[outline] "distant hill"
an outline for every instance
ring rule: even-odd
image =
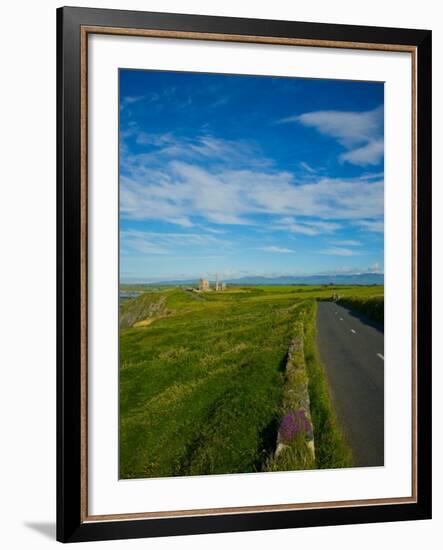
[[[274,277],[252,276],[247,276],[239,278],[225,279],[222,281],[232,285],[326,285],[330,284],[337,285],[384,285],[384,274],[378,273],[360,273],[358,274],[348,274],[316,275],[284,276]],[[159,286],[163,285],[186,286],[195,286],[199,283],[197,279],[190,279],[188,280],[166,280],[154,284]]]
[[[225,281],[228,283],[244,285],[304,285],[322,285],[326,284],[343,285],[384,285],[384,275],[379,273],[361,273],[359,274],[345,274],[323,275],[290,276],[270,277],[244,277]]]

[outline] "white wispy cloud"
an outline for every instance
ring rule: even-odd
[[[381,138],[379,139],[372,140],[363,146],[340,155],[340,160],[349,162],[358,165],[378,165],[384,154],[384,140]]]
[[[357,225],[361,227],[363,229],[367,231],[374,232],[383,233],[384,231],[384,221],[383,219],[379,219],[377,220],[358,220]]]
[[[125,96],[123,100],[122,101],[122,105],[125,106],[133,104],[138,102],[144,99],[144,96]]]
[[[299,164],[301,168],[312,174],[316,174],[317,172],[317,170],[316,170],[306,162],[302,161]]]
[[[206,226],[205,225],[202,229],[203,231],[211,233],[218,235],[222,235],[227,233],[228,232],[224,229],[217,228]]]
[[[217,247],[229,248],[231,244],[229,240],[221,239],[205,232],[159,232],[132,230],[124,230],[120,232],[122,252],[127,253],[132,250],[143,254],[166,255],[170,253],[178,248],[191,245],[196,246],[203,250],[207,248],[212,250]]]
[[[309,236],[314,236],[326,233],[332,233],[341,228],[341,225],[335,222],[317,220],[315,221],[309,220],[303,221],[299,221],[292,217],[285,217],[278,220],[273,226],[275,229],[297,234],[301,234]]]
[[[155,242],[155,239],[145,234],[137,233],[132,233],[123,231],[120,233],[121,245],[121,249],[123,254],[127,253],[132,250],[142,254],[146,254],[163,255],[168,254],[168,248],[158,242]]]
[[[314,177],[298,181],[293,173],[276,169],[271,160],[263,156],[255,145],[244,140],[231,141],[208,135],[181,139],[171,133],[157,134],[140,133],[133,127],[130,139],[137,139],[140,145],[146,145],[146,151],[131,154],[123,141],[121,151],[120,208],[122,219],[143,220],[162,220],[187,229],[205,224],[209,227],[216,225],[256,225],[256,217],[264,214],[270,217],[269,229],[314,236],[339,231],[345,221],[367,226],[367,230],[376,231],[376,222],[383,217],[383,174],[368,174],[349,179]]]
[[[379,134],[383,123],[383,106],[380,106],[370,111],[360,112],[334,111],[335,110],[310,112],[282,119],[281,122],[298,122],[306,126],[314,128],[321,133],[335,138],[343,145],[347,147],[366,142],[374,138],[375,135]]]
[[[233,170],[223,166],[213,171],[190,163],[171,161],[163,166],[162,170],[144,167],[133,169],[133,176],[121,176],[121,211],[123,216],[134,219],[163,219],[179,225],[191,226],[191,216],[198,216],[213,222],[223,224],[244,224],[253,223],[251,217],[256,214],[267,214],[284,218],[284,223],[289,231],[313,235],[337,230],[341,224],[330,220],[345,219],[354,220],[378,217],[383,214],[383,181],[368,182],[357,179],[347,180],[322,179],[316,182],[296,185],[292,175],[286,172],[269,172],[250,170]],[[316,221],[288,220],[290,216],[320,218]]]
[[[214,101],[211,105],[211,108],[216,108],[224,105],[228,103],[230,98],[229,97],[225,95],[225,96],[220,97]]]
[[[339,247],[332,247],[325,249],[321,250],[321,253],[326,255],[343,256],[353,256],[357,254],[355,250]]]
[[[121,130],[122,143],[121,150],[127,154],[122,155],[122,168],[127,168],[137,160],[141,164],[153,166],[171,160],[194,161],[199,163],[207,161],[239,166],[258,167],[262,168],[271,166],[273,161],[262,154],[261,150],[252,142],[245,140],[231,140],[220,138],[205,134],[191,137],[176,136],[173,132],[157,133],[150,133],[140,130],[135,126]],[[127,153],[129,149],[125,141],[132,138],[138,145],[146,146],[146,150],[136,155]]]
[[[122,99],[121,104],[121,109],[123,110],[127,109],[136,104],[142,102],[146,104],[157,102],[160,98],[160,94],[153,92],[152,93],[136,96],[126,96]]]
[[[322,134],[334,138],[348,151],[338,157],[342,161],[362,166],[378,164],[382,160],[384,153],[383,126],[383,105],[372,110],[361,112],[353,112],[329,110],[309,112],[281,119],[279,123],[288,123],[295,122],[313,128]]]
[[[270,245],[272,246],[266,246],[261,248],[261,250],[268,252],[275,253],[282,253],[284,254],[293,253],[297,252],[295,250],[283,247],[275,246]]]
[[[142,145],[152,145],[157,147],[166,146],[175,143],[175,139],[173,134],[169,132],[161,134],[148,133],[142,131],[137,133],[135,140],[137,144]]]
[[[354,240],[340,240],[338,241],[334,241],[334,245],[346,247],[351,246],[351,247],[356,246],[361,246],[362,243],[360,241]]]

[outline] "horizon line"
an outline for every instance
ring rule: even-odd
[[[297,275],[250,275],[234,276],[222,278],[219,277],[219,282],[228,281],[234,281],[251,278],[259,278],[272,280],[284,278],[294,278],[331,277],[343,277],[375,275],[384,276],[384,272],[363,272],[341,273],[321,273]],[[197,281],[200,279],[206,279],[209,281],[216,281],[215,277],[211,278],[199,275],[198,276],[194,276],[162,278],[150,279],[137,277],[127,278],[123,278],[118,282],[121,284],[136,283],[145,284],[149,284],[173,282],[178,282]]]

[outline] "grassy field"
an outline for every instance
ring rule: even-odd
[[[333,287],[283,286],[229,288],[223,292],[195,293],[176,288],[143,289],[139,297],[123,301],[120,313],[120,478],[134,478],[264,471],[270,468],[281,414],[282,392],[287,351],[296,327],[302,327],[305,340],[305,359],[308,376],[316,449],[315,462],[305,467],[328,468],[349,466],[353,463],[349,451],[343,441],[331,407],[324,372],[318,360],[315,343],[315,317],[316,299],[329,299],[334,291]],[[367,298],[383,294],[383,287],[342,287],[335,288],[341,296]],[[294,461],[289,460],[277,469],[294,469]]]

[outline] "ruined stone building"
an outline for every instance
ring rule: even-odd
[[[209,285],[209,281],[206,279],[201,278],[199,281],[199,290],[201,291],[205,291],[209,290],[210,286]]]

